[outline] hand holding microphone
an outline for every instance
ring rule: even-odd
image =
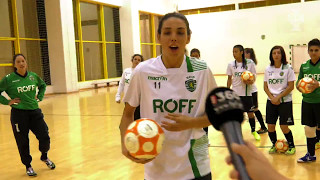
[[[234,143],[240,144],[244,144],[242,136],[241,127],[241,123],[243,120],[243,106],[239,96],[235,92],[228,88],[217,88],[210,92],[206,101],[206,113],[208,117],[210,122],[213,126],[216,129],[223,132],[223,134],[227,143],[228,149],[232,159],[232,162],[238,172],[239,172],[241,180],[249,180],[250,178],[248,174],[244,163],[242,158],[231,150],[231,144]]]
[[[276,171],[272,166],[267,159],[252,143],[243,141],[241,130],[241,123],[243,120],[243,106],[239,96],[235,94],[235,92],[228,88],[217,88],[210,92],[206,101],[206,113],[208,117],[210,122],[214,127],[216,129],[222,131],[228,146],[229,151],[231,156],[227,158],[227,162],[233,164],[236,170],[234,170],[230,173],[230,177],[234,179],[248,180],[252,178],[252,180],[288,180],[288,179]]]

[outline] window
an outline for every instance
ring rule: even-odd
[[[161,47],[158,41],[157,36],[157,30],[161,16],[140,12],[140,29],[141,49],[141,54],[143,55],[144,59],[148,59],[156,57],[161,54]]]
[[[89,3],[85,1],[73,0],[75,21],[74,21],[76,45],[78,76],[78,81],[86,81],[119,77],[122,75],[122,61],[121,57],[120,34],[119,9],[118,7],[111,7],[100,4]]]
[[[0,19],[1,23],[0,30],[0,73],[1,77],[12,72],[13,69],[12,58],[14,54],[21,53],[25,55],[28,63],[28,70],[35,72],[48,84],[51,85],[50,72],[47,39],[46,22],[44,0],[2,0],[0,3]]]

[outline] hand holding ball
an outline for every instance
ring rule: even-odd
[[[244,71],[241,76],[242,81],[246,84],[252,84],[254,80],[254,75],[249,71]]]
[[[314,90],[311,89],[311,84],[315,83],[313,82],[315,81],[311,78],[309,77],[305,77],[301,79],[300,80],[297,85],[297,89],[298,88],[300,92],[304,93],[308,94],[306,93],[310,93]]]

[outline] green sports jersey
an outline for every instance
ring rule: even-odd
[[[306,61],[303,65],[301,65],[297,82],[295,83],[297,84],[301,78],[308,77],[313,78],[318,81],[320,81],[320,60],[315,64],[312,63],[311,60]],[[312,93],[306,94],[303,93],[302,95],[303,97],[303,101],[309,103],[320,103],[320,88],[316,88]]]
[[[46,84],[45,83],[36,73],[32,72],[27,72],[27,75],[24,77],[20,75],[15,72],[12,72],[12,73],[5,76],[0,82],[0,94],[4,91],[6,92],[11,99],[18,98],[20,98],[20,103],[11,105],[13,107],[18,109],[31,110],[38,109],[38,102],[36,98],[37,97],[40,101],[43,99],[46,88]],[[1,95],[0,96],[0,103],[6,105],[11,101]],[[36,97],[37,86],[39,90],[37,95]]]

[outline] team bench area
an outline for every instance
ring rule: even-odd
[[[105,85],[108,86],[110,86],[111,83],[117,83],[118,86],[119,84],[119,82],[121,78],[120,77],[118,78],[112,78],[108,79],[96,80],[92,82],[92,85],[94,85],[94,88],[97,89],[99,87],[101,87]],[[101,85],[101,86],[98,85],[102,84]]]

